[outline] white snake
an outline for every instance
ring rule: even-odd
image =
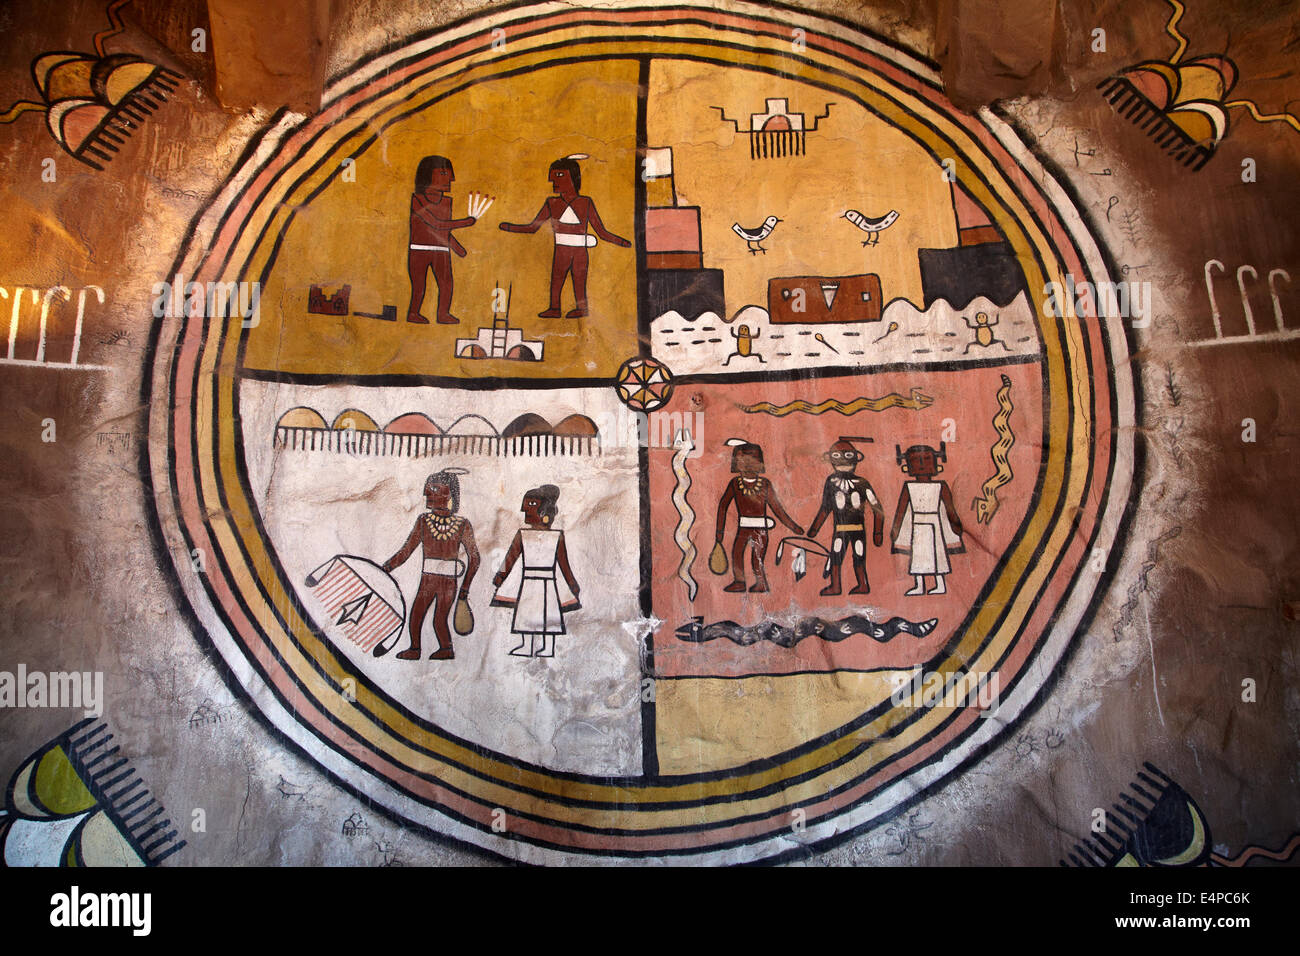
[[[676,575],[688,586],[688,599],[693,601],[698,589],[698,584],[691,574],[691,567],[698,554],[689,536],[696,515],[686,499],[686,493],[692,482],[686,467],[687,458],[695,447],[689,429],[682,429],[676,437],[674,443],[677,449],[672,460],[672,468],[677,481],[672,496],[672,501],[680,517],[674,533],[674,540],[683,556]]]

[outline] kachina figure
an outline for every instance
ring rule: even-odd
[[[428,511],[418,517],[406,543],[381,567],[388,573],[407,561],[418,546],[423,548],[422,576],[409,618],[410,648],[395,655],[401,660],[418,660],[421,654],[421,633],[425,616],[432,607],[434,628],[440,647],[429,656],[433,660],[452,660],[454,655],[448,623],[455,602],[457,632],[463,635],[473,630],[473,618],[468,602],[469,588],[481,562],[471,523],[456,514],[460,502],[459,475],[465,473],[463,469],[446,469],[428,477],[424,489]],[[463,579],[457,593],[457,580],[463,573]],[[465,562],[459,558],[462,548],[465,553]]]
[[[733,448],[731,472],[738,474],[728,484],[718,506],[716,524],[716,543],[710,558],[710,568],[716,574],[724,574],[727,569],[727,559],[722,543],[724,537],[728,510],[734,501],[738,515],[738,523],[731,556],[733,581],[723,589],[728,592],[744,592],[746,588],[744,565],[746,552],[752,549],[751,559],[755,582],[748,590],[757,593],[769,591],[764,562],[768,544],[768,532],[776,523],[767,513],[769,507],[777,518],[797,535],[803,536],[804,531],[785,511],[770,481],[763,476],[764,464],[762,447],[757,444],[734,438],[725,443]]]
[[[825,481],[821,505],[808,530],[808,537],[815,538],[825,520],[832,515],[833,538],[828,565],[830,584],[819,593],[824,596],[841,595],[841,570],[845,554],[851,552],[856,585],[849,594],[868,594],[870,589],[866,571],[867,523],[870,514],[872,544],[879,548],[883,543],[884,510],[869,482],[854,472],[865,456],[854,446],[853,442],[869,442],[873,439],[854,436],[841,436],[822,457],[831,465],[832,471]]]
[[[452,200],[447,194],[454,179],[452,164],[445,156],[425,156],[417,167],[411,204],[408,267],[411,291],[407,322],[428,325],[428,320],[420,312],[425,293],[427,273],[432,268],[438,286],[437,323],[454,324],[460,322],[450,311],[453,292],[452,251],[463,258],[468,252],[452,234],[452,230],[474,225],[477,220],[473,216],[452,220]]]
[[[509,652],[513,657],[554,657],[555,635],[567,633],[563,614],[580,609],[579,586],[570,567],[563,532],[551,527],[557,513],[558,487],[549,484],[527,491],[520,506],[527,526],[516,533],[500,570],[492,580],[497,590],[491,605],[514,608],[511,632],[520,635],[520,644]]]
[[[909,573],[914,576],[914,587],[906,592],[907,596],[946,593],[945,576],[951,569],[948,555],[965,551],[961,538],[963,531],[947,481],[934,479],[944,469],[939,461],[946,461],[946,443],[941,442],[939,450],[926,445],[913,445],[904,452],[896,445],[896,458],[904,473],[910,476],[900,495],[891,534],[892,552],[911,554]],[[924,585],[925,576],[934,576],[935,586],[926,592]]]
[[[588,157],[584,154],[574,154],[551,163],[548,178],[556,194],[546,200],[532,222],[527,224],[501,223],[499,229],[514,233],[536,233],[544,223],[551,223],[555,243],[548,309],[538,314],[542,318],[558,318],[561,314],[561,292],[566,279],[571,274],[576,302],[574,309],[567,313],[567,318],[581,318],[588,314],[586,283],[588,272],[588,248],[596,245],[596,237],[587,233],[589,225],[601,239],[622,247],[630,247],[631,242],[608,231],[604,226],[593,200],[579,194],[581,186],[581,171],[577,161]]]
[[[737,341],[736,351],[730,354],[722,365],[727,366],[732,358],[746,358],[753,357],[758,358],[761,364],[765,364],[765,359],[753,350],[753,341],[759,338],[761,334],[757,329],[751,333],[750,327],[746,324],[742,324],[736,329],[732,330],[730,334]]]

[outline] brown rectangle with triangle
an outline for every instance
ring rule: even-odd
[[[800,323],[809,324],[877,321],[881,319],[883,302],[879,276],[875,274],[835,277],[785,277],[769,279],[768,288],[768,308],[771,323]]]

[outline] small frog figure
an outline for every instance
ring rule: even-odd
[[[765,359],[753,351],[753,340],[760,337],[760,333],[756,331],[751,332],[750,327],[746,324],[741,324],[730,333],[737,343],[736,351],[730,354],[724,362],[724,367],[728,365],[732,358],[740,357],[745,358],[755,357],[761,363],[765,364]]]
[[[1004,341],[994,337],[993,328],[999,324],[1000,316],[990,321],[987,312],[979,311],[975,317],[975,324],[972,324],[969,318],[963,317],[966,326],[975,332],[975,338],[964,350],[963,355],[969,352],[970,348],[977,345],[983,348],[988,348],[995,344],[1001,345],[1007,353],[1011,351]]]

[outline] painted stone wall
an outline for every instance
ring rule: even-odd
[[[1001,81],[979,71],[1000,40],[970,20],[973,4],[790,7],[637,3],[411,9],[380,3],[337,4],[318,67],[290,68],[283,103],[256,104],[261,77],[221,52],[258,46],[230,4],[184,14],[118,2],[5,11],[3,185],[15,223],[0,245],[9,333],[0,382],[13,411],[3,466],[6,616],[0,674],[0,766],[12,779],[0,831],[6,863],[357,864],[522,862],[1180,864],[1288,858],[1296,845],[1295,507],[1279,491],[1294,473],[1295,230],[1282,213],[1296,199],[1300,120],[1289,114],[1285,12],[1151,2],[1047,7],[1048,68],[1017,68],[1026,38],[1007,40]]]

